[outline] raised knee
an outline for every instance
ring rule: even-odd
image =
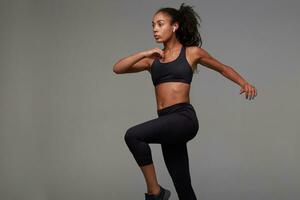
[[[135,131],[133,127],[131,127],[128,129],[127,130],[124,136],[124,139],[127,143],[133,140],[134,138],[135,140]]]

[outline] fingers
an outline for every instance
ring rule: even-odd
[[[255,87],[253,85],[253,89],[254,93],[253,96],[254,94],[253,98],[257,96],[257,91]]]
[[[159,48],[155,48],[153,49],[152,50],[152,54],[154,57],[163,58],[164,58],[164,51],[163,51]]]
[[[251,86],[251,97],[253,100],[255,96],[256,98],[257,94],[257,91],[255,87],[253,86]],[[250,98],[250,100],[251,100],[251,99]]]
[[[160,58],[164,58],[164,51],[159,48],[155,48],[155,53],[157,53]]]
[[[160,50],[161,58],[164,58],[164,51],[160,49],[158,50]]]
[[[252,100],[252,98],[253,100],[256,95],[257,97],[257,91],[255,87],[249,84],[246,84],[245,87],[245,93],[246,99]]]

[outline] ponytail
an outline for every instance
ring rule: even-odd
[[[199,16],[193,9],[191,6],[184,6],[184,3],[182,3],[178,11],[180,18],[179,27],[180,25],[178,32],[177,30],[176,34],[180,42],[186,46],[202,46],[202,41],[201,36],[198,30],[198,26],[200,27],[201,18]],[[198,17],[199,21],[197,19]]]

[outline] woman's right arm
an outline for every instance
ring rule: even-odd
[[[115,72],[117,74],[130,73],[139,72],[145,70],[151,71],[150,70],[150,64],[151,58],[155,57],[153,56],[161,55],[163,54],[162,50],[157,48],[153,48],[155,49],[152,49],[145,51],[138,52],[129,56],[123,58],[118,61],[113,67],[113,72]]]
[[[134,54],[123,58],[118,61],[113,67],[113,72],[115,72],[117,74],[130,73],[139,72],[145,70],[147,70],[149,67],[149,59],[145,57],[145,52],[139,52]]]

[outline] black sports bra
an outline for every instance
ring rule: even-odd
[[[183,46],[182,45],[179,56],[174,60],[166,63],[159,62],[159,58],[155,58],[150,68],[151,78],[154,86],[158,85],[159,83],[168,82],[182,82],[190,84],[192,80],[193,76],[193,71],[191,67],[186,58],[185,47]]]

